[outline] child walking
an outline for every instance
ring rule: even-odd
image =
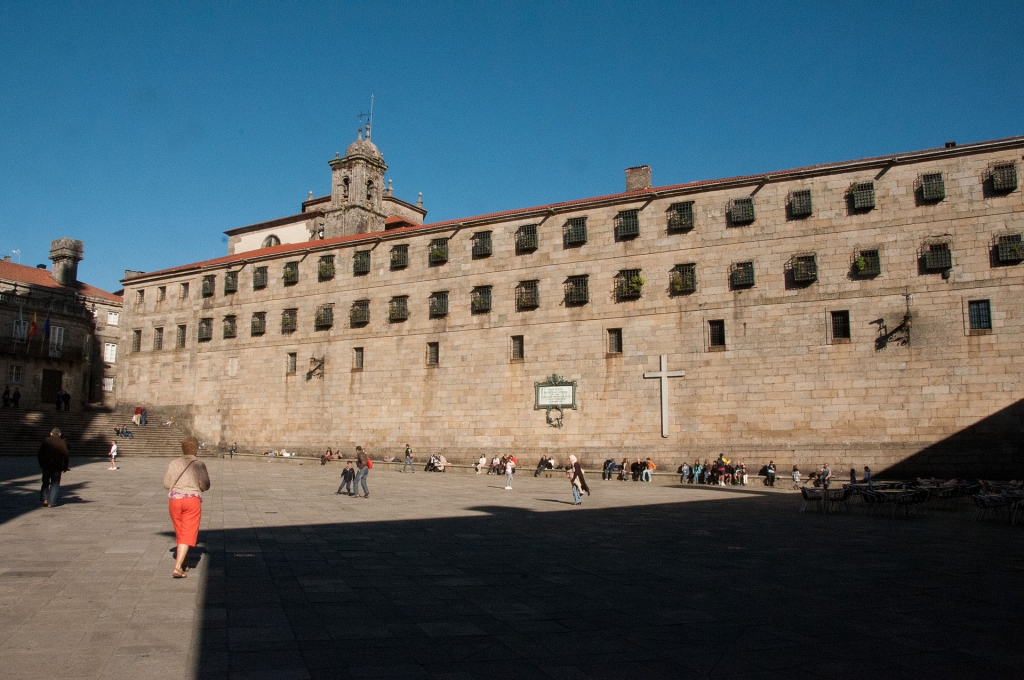
[[[110,450],[108,454],[110,461],[110,466],[107,470],[117,470],[115,462],[116,460],[118,447],[116,441],[112,441]]]
[[[351,496],[355,495],[353,492],[355,476],[355,471],[350,460],[346,465],[341,476],[343,480],[336,493],[337,495],[347,495]],[[343,494],[343,489],[347,491]]]

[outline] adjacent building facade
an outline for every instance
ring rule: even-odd
[[[128,278],[122,343],[131,347],[117,380],[121,400],[178,410],[207,439],[254,449],[365,446],[382,453],[405,447],[444,451],[449,460],[470,460],[502,449],[530,455],[575,453],[590,465],[640,454],[670,466],[723,453],[754,468],[772,459],[779,465],[892,468],[950,473],[1019,471],[1024,327],[1024,204],[1018,179],[1024,136],[730,179],[653,187],[648,166],[627,169],[624,193],[424,225],[422,206],[397,201],[384,186],[384,158],[366,135],[332,163],[332,194],[304,202],[300,215],[230,231],[229,256]]]
[[[61,390],[71,395],[70,409],[78,410],[89,407],[115,407],[117,402],[115,383],[120,335],[121,297],[78,281],[77,270],[84,251],[82,242],[67,237],[52,241],[50,255],[53,265],[50,271],[43,265],[31,267],[12,262],[9,256],[0,261],[0,328],[7,329],[0,340],[0,366],[3,370],[5,390],[12,394],[18,391],[20,408],[52,407],[56,391]]]

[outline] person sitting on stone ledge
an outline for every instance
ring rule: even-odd
[[[630,463],[628,458],[624,458],[619,466],[619,474],[618,479],[621,481],[628,481],[630,477]]]
[[[602,469],[602,480],[607,481],[611,480],[613,476],[615,464],[614,460],[609,458],[604,461]]]
[[[481,454],[479,459],[475,466],[474,466],[476,470],[476,474],[480,474],[484,472],[484,468],[486,467],[487,463],[485,454]]]
[[[321,456],[320,460],[321,466],[326,465],[326,463],[335,459],[335,457],[330,446],[328,446],[326,452]]]
[[[487,473],[488,475],[493,474],[499,474],[499,470],[500,462],[499,458],[496,454],[492,459],[490,467]]]
[[[535,472],[535,477],[539,477],[540,474],[548,468],[548,459],[546,455],[542,455],[538,465]]]

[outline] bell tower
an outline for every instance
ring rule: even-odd
[[[330,161],[332,172],[332,184],[331,201],[325,217],[324,238],[364,233],[384,230],[383,198],[385,194],[384,177],[387,168],[381,153],[371,140],[371,126],[367,123],[365,141],[361,127],[356,140],[347,149],[344,157],[337,157]]]

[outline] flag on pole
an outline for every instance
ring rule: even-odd
[[[37,332],[37,313],[33,311],[33,318],[29,325],[28,336],[35,336]]]

